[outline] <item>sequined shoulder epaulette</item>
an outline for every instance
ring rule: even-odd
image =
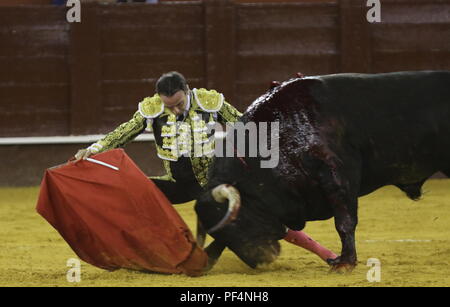
[[[157,94],[152,97],[148,97],[144,98],[142,102],[139,103],[138,108],[139,111],[142,116],[148,119],[152,119],[157,117],[163,113],[164,111],[164,105],[161,99],[158,94]]]
[[[212,90],[207,90],[203,88],[199,88],[201,89],[193,89],[194,97],[197,104],[203,111],[211,113],[214,112],[218,112],[221,108],[224,102],[224,99],[223,94],[216,92],[218,91]]]

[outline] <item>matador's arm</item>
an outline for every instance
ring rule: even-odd
[[[138,110],[134,115],[131,120],[122,124],[115,129],[111,132],[106,135],[106,136],[90,146],[89,149],[94,153],[98,153],[123,146],[130,142],[146,129],[146,120]]]

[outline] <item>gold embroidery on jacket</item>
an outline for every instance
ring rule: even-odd
[[[161,134],[162,144],[156,144],[158,157],[162,159],[167,175],[154,177],[174,181],[170,167],[170,161],[177,161],[181,155],[190,156],[194,174],[200,185],[205,186],[207,182],[208,169],[212,160],[215,146],[214,137],[208,136],[208,127],[212,128],[217,123],[235,122],[242,114],[223,99],[223,95],[213,90],[209,91],[205,89],[192,89],[194,99],[190,99],[192,103],[185,122],[176,123],[176,116],[169,110],[164,108],[164,104],[158,95],[144,98],[139,104],[138,110],[130,121],[122,124],[97,142],[102,151],[124,146],[145,130],[151,130],[154,121],[162,116],[167,116],[166,124],[161,127]]]

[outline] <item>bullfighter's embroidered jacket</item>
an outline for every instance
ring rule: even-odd
[[[192,89],[188,97],[188,106],[184,119],[177,121],[176,115],[166,108],[158,94],[145,98],[138,104],[138,108],[131,120],[122,124],[103,138],[90,146],[91,150],[96,153],[123,146],[131,141],[141,133],[146,130],[154,132],[157,153],[158,157],[162,159],[167,175],[152,178],[174,181],[171,167],[176,167],[178,159],[182,156],[190,157],[193,172],[199,184],[204,187],[207,182],[208,169],[211,162],[215,146],[213,131],[208,134],[208,125],[214,126],[216,122],[223,123],[237,121],[242,114],[230,104],[225,101],[223,95],[214,90],[201,89]]]

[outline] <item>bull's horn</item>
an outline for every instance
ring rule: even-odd
[[[211,193],[215,201],[220,202],[218,203],[223,203],[228,200],[229,201],[228,210],[227,212],[220,222],[208,230],[206,231],[209,233],[215,232],[234,220],[235,220],[238,214],[240,207],[241,203],[240,194],[236,188],[231,185],[226,184],[222,184],[213,189]]]

